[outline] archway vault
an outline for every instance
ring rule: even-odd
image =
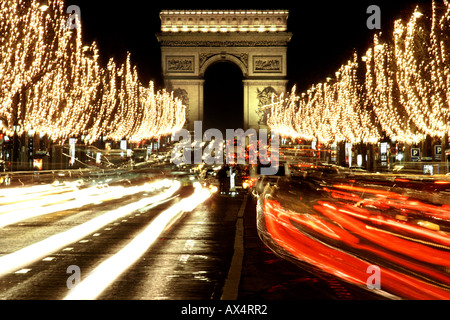
[[[207,65],[204,77],[205,81],[204,85],[203,130],[211,128],[220,129],[224,135],[226,129],[235,128],[243,128],[243,80],[242,68],[229,60],[225,59],[214,59]]]
[[[266,127],[264,110],[259,108],[270,100],[270,96],[274,93],[280,93],[286,91],[287,46],[292,36],[287,30],[288,11],[284,10],[261,10],[257,11],[243,10],[228,11],[216,10],[194,10],[184,11],[170,10],[160,12],[161,24],[161,32],[156,35],[161,47],[162,67],[165,86],[181,98],[187,107],[187,121],[186,126],[189,130],[193,129],[194,121],[203,120],[203,96],[204,76],[207,69],[215,63],[223,61],[231,62],[239,67],[243,74],[244,102],[244,129],[252,128],[257,129]]]
[[[217,53],[213,53],[203,53],[200,57],[200,61],[199,76],[203,78],[206,71],[210,66],[216,63],[221,62],[229,62],[233,63],[240,68],[244,78],[248,78],[248,61],[247,63],[248,57],[244,54],[230,54],[225,52]]]

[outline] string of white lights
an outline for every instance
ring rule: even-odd
[[[446,0],[441,3],[432,2],[431,17],[427,18],[417,7],[407,22],[400,20],[395,21],[393,34],[390,39],[381,40],[381,34],[374,35],[373,43],[361,59],[366,63],[365,79],[358,79],[358,57],[355,52],[353,58],[339,68],[334,79],[329,78],[326,83],[315,84],[299,96],[295,96],[295,86],[288,98],[284,98],[284,94],[273,100],[272,104],[264,107],[270,108],[268,126],[282,135],[309,140],[317,140],[324,143],[341,142],[367,142],[374,143],[380,140],[383,134],[398,141],[411,144],[420,142],[427,136],[442,138],[450,133],[450,37],[450,3]]]
[[[48,0],[48,6],[42,7],[39,0],[13,0],[0,2],[0,118],[3,132],[11,136],[15,131],[19,134],[30,131],[47,135],[54,140],[72,137],[83,137],[85,142],[92,143],[102,137],[113,140],[130,139],[137,141],[168,134],[181,129],[185,122],[185,112],[181,101],[165,90],[155,92],[153,82],[146,88],[139,80],[136,66],[132,66],[130,53],[123,64],[118,64],[111,58],[106,68],[100,67],[98,46],[95,42],[89,45],[83,44],[81,21],[76,21],[77,29],[67,29],[68,15],[64,12],[65,4],[63,0]]]

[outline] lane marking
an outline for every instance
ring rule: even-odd
[[[23,274],[27,273],[33,269],[22,269],[17,271],[16,270],[15,274]]]
[[[55,259],[55,257],[47,257],[43,259],[41,260],[43,261],[51,261]]]
[[[248,197],[246,194],[237,216],[236,228],[235,237],[234,248],[234,252],[230,266],[227,278],[222,293],[221,300],[237,300],[243,262],[244,252],[244,231],[243,218],[247,202]]]

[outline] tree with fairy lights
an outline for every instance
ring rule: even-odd
[[[11,134],[15,131],[19,134],[29,130],[48,135],[51,139],[66,139],[73,136],[83,136],[86,142],[91,143],[102,137],[114,140],[132,138],[138,140],[169,133],[179,129],[185,118],[180,112],[185,112],[180,106],[180,101],[164,90],[154,93],[153,82],[145,88],[139,80],[136,67],[131,65],[131,57],[128,52],[125,63],[118,64],[111,59],[105,69],[101,67],[99,61],[99,50],[96,43],[83,45],[80,16],[75,15],[77,28],[68,28],[69,15],[64,11],[64,0],[51,0],[44,6],[38,1],[14,0],[0,2],[0,115],[5,133]]]
[[[38,1],[15,0],[16,1],[1,1],[0,6],[0,115],[6,121],[4,130],[10,134],[13,128],[19,133],[23,132],[27,101],[29,90],[45,77],[48,73],[53,71],[63,62],[65,53],[68,48],[70,37],[66,32],[65,21],[63,17],[63,3],[59,1],[50,1],[48,10],[42,10]]]
[[[426,136],[441,138],[447,143],[450,126],[450,3],[446,0],[442,2],[433,1],[429,19],[417,7],[407,22],[400,20],[395,21],[393,34],[386,39],[382,39],[379,33],[374,35],[373,43],[362,58],[366,68],[364,80],[356,77],[359,59],[356,55],[339,69],[334,80],[312,85],[308,91],[298,96],[291,94],[288,99],[280,96],[277,101],[267,106],[271,110],[268,123],[270,128],[286,135],[303,138],[309,140],[318,139],[325,143],[364,141],[374,143],[384,136],[409,144],[415,144],[424,140]],[[283,118],[295,113],[292,119]]]

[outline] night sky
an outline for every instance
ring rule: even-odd
[[[350,58],[354,49],[361,53],[366,51],[375,31],[366,28],[366,21],[370,15],[366,13],[368,5],[375,4],[381,8],[382,31],[388,32],[392,27],[394,19],[402,16],[409,17],[415,6],[420,3],[428,10],[431,6],[431,1],[417,0],[411,1],[399,0],[393,1],[365,0],[341,1],[319,0],[306,2],[301,0],[279,2],[243,1],[195,1],[187,2],[130,0],[118,2],[95,0],[67,0],[66,5],[76,4],[80,7],[83,26],[83,35],[86,42],[95,41],[99,44],[103,61],[107,61],[112,55],[120,61],[124,59],[127,51],[131,51],[133,63],[138,66],[139,75],[144,84],[153,79],[158,87],[162,87],[160,48],[154,34],[160,30],[159,12],[164,9],[289,9],[288,30],[294,34],[288,49],[288,72],[289,86],[296,84],[301,91],[307,89],[311,84],[322,81],[333,73]]]
[[[86,42],[96,41],[100,48],[102,61],[105,65],[109,58],[113,57],[120,62],[124,61],[127,51],[131,52],[133,64],[137,64],[139,76],[145,86],[152,79],[157,89],[163,88],[160,47],[155,35],[160,29],[159,11],[166,9],[289,9],[288,30],[294,34],[288,47],[287,66],[288,91],[295,83],[298,92],[304,92],[313,84],[324,81],[328,77],[333,77],[338,68],[350,58],[355,49],[361,55],[367,51],[375,33],[381,31],[385,34],[392,33],[394,19],[402,18],[409,19],[416,5],[421,5],[421,12],[425,13],[431,9],[431,0],[402,0],[390,1],[371,0],[345,1],[317,0],[308,2],[299,0],[279,2],[243,1],[194,1],[188,2],[127,0],[120,3],[100,0],[67,0],[66,5],[76,5],[80,7],[84,38]],[[205,82],[205,97],[204,122],[207,127],[225,128],[240,127],[243,118],[234,116],[242,113],[242,98],[239,94],[229,95],[230,89],[234,92],[242,91],[241,80],[237,86],[235,73],[229,72],[224,67],[223,71],[210,72],[209,77],[214,83]],[[369,30],[366,24],[368,17],[367,8],[374,4],[381,8],[381,30]],[[224,83],[230,85],[225,88],[221,87]],[[217,110],[229,110],[224,113]]]

